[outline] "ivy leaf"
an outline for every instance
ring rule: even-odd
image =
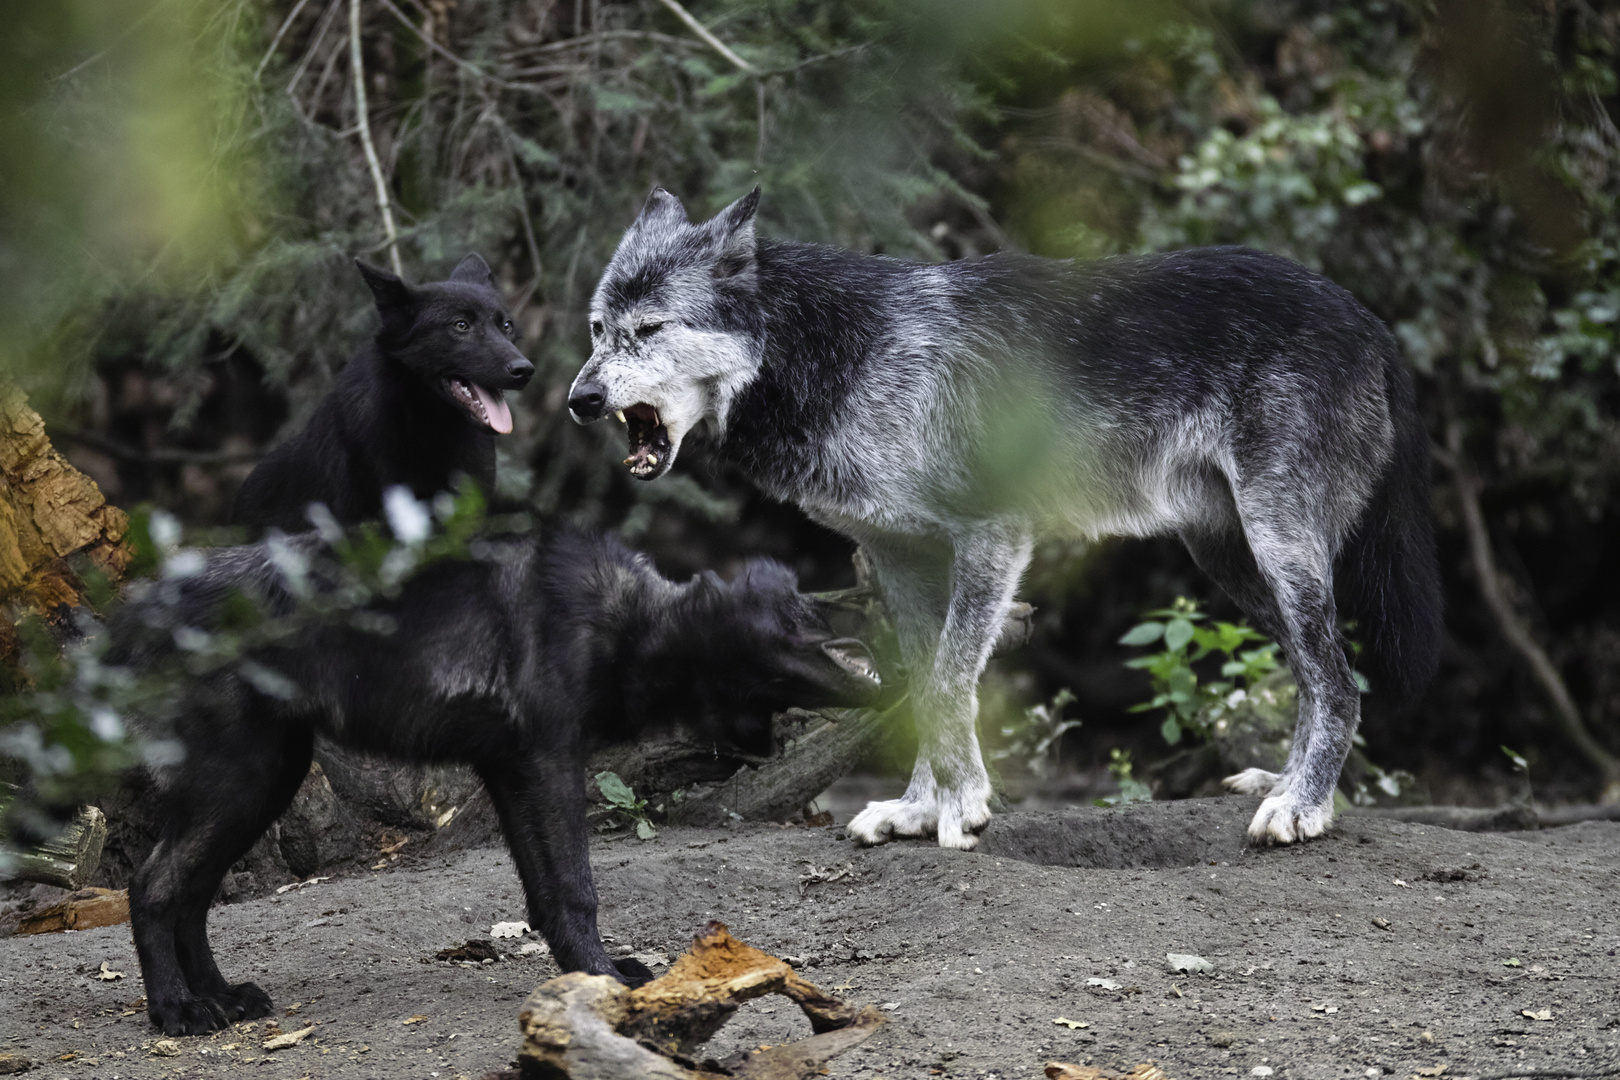
[[[1177,745],[1182,737],[1182,729],[1175,717],[1171,716],[1165,719],[1161,725],[1161,734],[1168,745]]]

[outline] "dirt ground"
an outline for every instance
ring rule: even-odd
[[[998,816],[975,853],[948,852],[918,841],[858,850],[835,828],[664,829],[654,842],[604,836],[593,848],[604,929],[614,946],[654,961],[680,952],[704,920],[721,919],[739,939],[791,959],[816,984],[889,1011],[891,1024],[831,1065],[832,1077],[1038,1077],[1049,1059],[1120,1069],[1151,1059],[1174,1078],[1264,1075],[1305,1078],[1516,1075],[1532,1069],[1620,1070],[1620,823],[1592,823],[1535,833],[1479,835],[1363,817],[1345,818],[1327,838],[1296,847],[1256,851],[1242,842],[1255,799],[1231,798]],[[475,1078],[508,1065],[518,1045],[517,1011],[528,990],[557,972],[544,953],[467,966],[433,960],[434,954],[523,916],[520,889],[503,850],[481,849],[412,861],[213,911],[211,930],[226,975],[258,981],[276,1000],[283,1032],[316,1025],[301,1046],[266,1054],[264,1023],[178,1041],[178,1056],[155,1055],[127,926],[0,941],[0,1051],[35,1060],[30,1079],[203,1077],[246,1072],[265,1078]],[[710,1045],[712,1054],[808,1035],[808,1024],[785,1000],[754,1001]],[[1166,954],[1195,954],[1214,965],[1209,974],[1172,973]],[[95,979],[104,962],[123,979]]]

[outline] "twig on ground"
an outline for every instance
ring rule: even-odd
[[[678,0],[661,0],[662,3],[702,40],[740,70],[750,74],[758,74],[756,67],[739,56],[695,18]]]
[[[349,11],[351,72],[354,81],[358,128],[368,165],[376,191],[376,196],[384,228],[391,266],[395,275],[404,276],[398,248],[397,234],[386,182],[370,131],[360,32],[360,0],[350,0]]]
[[[1504,638],[1524,659],[1553,704],[1555,716],[1571,744],[1601,772],[1604,783],[1603,802],[1620,801],[1620,760],[1597,742],[1588,729],[1558,669],[1513,608],[1496,562],[1480,501],[1481,483],[1464,449],[1461,423],[1453,419],[1447,426],[1447,448],[1437,456],[1453,474],[1479,588]]]

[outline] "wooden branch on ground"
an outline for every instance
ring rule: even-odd
[[[672,824],[713,826],[726,823],[734,815],[748,821],[780,821],[793,815],[878,747],[892,710],[881,713],[870,709],[851,710],[791,711],[782,718],[789,723],[804,723],[804,732],[787,742],[779,756],[753,766],[745,765],[728,778],[670,808],[669,819]]]
[[[1479,588],[1504,638],[1522,656],[1553,705],[1555,715],[1569,742],[1601,772],[1604,782],[1603,802],[1620,801],[1620,760],[1597,741],[1588,729],[1558,669],[1514,609],[1495,560],[1489,532],[1480,505],[1480,481],[1464,449],[1461,423],[1453,419],[1447,426],[1447,447],[1440,460],[1453,472]]]
[[[712,921],[665,975],[632,991],[610,977],[570,973],[549,981],[531,993],[519,1017],[525,1040],[518,1056],[521,1076],[549,1076],[559,1080],[619,1080],[630,1076],[652,1080],[715,1080],[723,1076],[752,1080],[804,1080],[825,1074],[825,1062],[869,1037],[884,1021],[883,1015],[870,1007],[858,1010],[801,979],[788,964],[732,938],[724,925]],[[696,1053],[747,1001],[772,994],[784,995],[801,1008],[815,1033],[810,1038],[751,1052],[739,1051],[722,1062],[693,1060]]]

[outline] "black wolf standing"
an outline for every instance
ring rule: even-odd
[[[297,530],[308,527],[304,512],[309,502],[323,502],[341,523],[380,518],[384,489],[403,484],[421,499],[450,488],[457,474],[467,474],[489,495],[495,479],[494,434],[512,431],[512,417],[502,391],[524,388],[535,369],[514,344],[514,327],[484,259],[471,253],[456,267],[449,280],[412,287],[391,273],[356,262],[375,299],[382,323],[373,343],[353,358],[303,430],[278,446],[250,473],[237,494],[232,517],[239,524]]]
[[[631,474],[651,481],[669,469],[687,432],[706,424],[729,457],[766,490],[861,543],[871,556],[911,674],[921,752],[905,797],[868,806],[850,825],[864,842],[935,832],[942,846],[970,847],[988,816],[989,784],[975,735],[976,685],[1039,534],[1148,536],[1172,531],[1255,623],[1282,643],[1300,686],[1299,726],[1282,774],[1252,770],[1227,780],[1234,789],[1266,796],[1248,831],[1256,839],[1286,843],[1320,834],[1331,822],[1334,789],[1360,715],[1358,695],[1337,625],[1341,613],[1356,619],[1374,692],[1400,698],[1419,691],[1437,666],[1440,602],[1428,497],[1428,445],[1405,366],[1389,329],[1341,288],[1287,260],[1239,248],[1217,248],[1077,263],[1006,254],[929,266],[755,237],[756,190],[704,224],[692,224],[678,200],[659,188],[621,242],[592,299],[593,355],[574,381],[568,406],[582,424],[616,412],[628,428]]]
[[[270,1012],[270,999],[257,985],[227,983],[215,964],[206,936],[206,911],[226,871],[286,808],[309,770],[314,736],[408,761],[461,761],[473,766],[489,791],[526,894],[529,923],[546,938],[560,967],[640,982],[652,977],[636,960],[611,960],[600,940],[587,846],[585,764],[594,743],[631,740],[645,727],[682,719],[757,754],[773,749],[770,715],[788,706],[853,705],[869,702],[879,688],[870,657],[858,641],[833,638],[786,568],[762,559],[729,586],[710,573],[676,586],[614,540],[566,530],[550,537],[473,544],[471,559],[433,562],[405,583],[399,598],[374,605],[371,622],[392,621],[389,633],[362,632],[343,620],[310,624],[243,659],[261,667],[252,682],[232,666],[186,684],[172,733],[187,750],[181,763],[154,769],[160,839],[130,884],[132,924],[152,1022],[168,1034],[195,1034]],[[216,628],[238,610],[237,592],[253,598],[273,617],[294,608],[286,569],[290,563],[315,563],[306,580],[322,581],[320,541],[306,534],[209,552],[205,569],[192,577],[155,582],[115,618],[108,661],[148,669],[172,659],[179,627]],[[292,681],[291,697],[262,693],[266,666]]]

